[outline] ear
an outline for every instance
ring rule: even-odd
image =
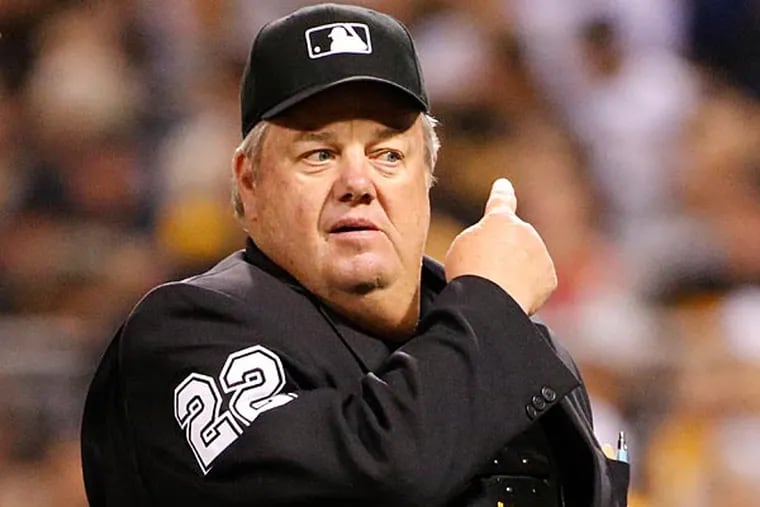
[[[236,150],[233,156],[232,163],[232,171],[234,182],[236,186],[239,203],[235,203],[235,206],[242,206],[242,211],[241,218],[247,221],[254,219],[255,207],[255,191],[256,187],[254,178],[252,161],[240,150]]]

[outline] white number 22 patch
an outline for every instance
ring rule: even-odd
[[[284,370],[278,356],[263,346],[257,345],[232,353],[227,359],[219,376],[219,383],[224,393],[232,395],[229,405],[229,410],[221,411],[222,397],[213,377],[197,373],[190,373],[174,390],[174,413],[179,426],[185,431],[186,437],[204,475],[208,473],[214,460],[242,434],[242,425],[248,426],[263,412],[283,405],[298,397],[295,393],[279,394],[285,384]]]

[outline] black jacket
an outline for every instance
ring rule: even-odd
[[[250,243],[246,251],[231,255],[205,274],[156,287],[138,304],[110,344],[90,388],[83,418],[82,441],[85,485],[91,506],[373,505],[380,506],[495,505],[494,493],[507,479],[532,473],[518,469],[524,458],[506,472],[499,467],[518,456],[528,434],[540,435],[547,452],[537,451],[530,438],[524,448],[551,465],[553,478],[561,480],[565,506],[624,507],[629,466],[606,459],[593,436],[588,398],[570,357],[552,341],[545,328],[532,322],[503,290],[486,279],[467,275],[446,284],[440,264],[425,258],[422,275],[423,311],[416,336],[402,344],[386,343],[362,332],[335,315]]]

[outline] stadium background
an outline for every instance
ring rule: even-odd
[[[560,287],[541,314],[577,358],[592,394],[599,438],[612,443],[619,428],[628,431],[634,472],[631,505],[654,507],[749,507],[760,498],[760,165],[760,5],[754,0],[468,0],[376,0],[363,3],[398,16],[411,28],[417,42],[443,141],[428,252],[440,260],[454,234],[478,218],[491,181],[502,174],[514,179],[521,214],[542,232],[558,268]],[[0,14],[0,507],[84,506],[78,450],[78,426],[85,388],[98,358],[115,327],[147,287],[201,270],[243,243],[229,205],[229,159],[239,139],[238,80],[252,37],[264,22],[308,2],[290,0],[186,1],[110,0],[92,1],[2,0]]]

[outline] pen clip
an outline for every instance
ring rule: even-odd
[[[627,463],[629,462],[628,449],[625,432],[621,430],[618,435],[617,448],[617,453],[616,460]]]

